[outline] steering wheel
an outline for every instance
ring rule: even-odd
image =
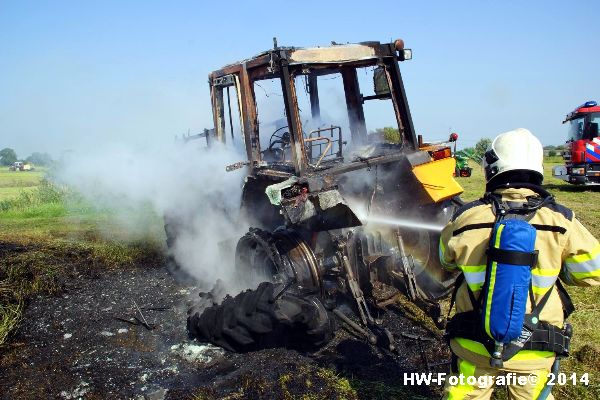
[[[279,149],[283,149],[287,145],[290,143],[290,133],[285,129],[289,126],[284,126],[277,129],[270,137],[268,150],[273,150],[277,144],[279,145]]]

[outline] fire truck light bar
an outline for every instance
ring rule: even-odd
[[[594,107],[597,106],[597,102],[595,101],[588,101],[582,106],[586,108],[590,107]]]

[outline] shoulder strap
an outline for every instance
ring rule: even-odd
[[[448,319],[453,308],[455,304],[457,293],[459,288],[465,280],[464,275],[461,271],[455,281],[454,286],[451,297],[450,306],[448,311],[447,318]]]
[[[535,211],[545,206],[556,204],[554,196],[540,186],[528,183],[508,183],[494,188],[494,190],[502,188],[523,188],[531,190],[539,195],[540,200],[536,201],[529,201],[524,203],[522,207],[512,207],[505,203],[504,207],[507,211],[514,210],[521,212],[530,212]],[[482,200],[493,205],[497,206],[503,203],[501,197],[491,192],[486,192]]]
[[[565,321],[575,310],[575,307],[568,293],[560,281],[557,277],[555,284],[561,301],[563,305],[563,312]]]
[[[533,301],[532,302],[532,310],[531,315],[537,317],[535,318],[539,317],[539,314],[546,304],[550,296],[553,288],[549,288],[544,295],[537,304]],[[533,293],[532,286],[530,283],[530,300],[533,300]]]
[[[566,320],[575,310],[573,303],[570,297],[562,284],[559,279],[556,279],[555,283],[563,308],[564,319]],[[535,304],[531,284],[530,285],[530,299],[532,306],[532,311],[530,315],[534,317],[539,318],[539,314],[546,304],[551,295],[552,288],[548,289],[544,295],[540,300],[539,303]]]
[[[455,304],[457,293],[460,287],[465,280],[464,273],[461,272],[457,277],[455,281],[455,285],[452,292],[450,305],[447,317],[448,319]],[[480,301],[477,300],[468,285],[466,287],[469,297],[473,311],[479,311],[480,305]]]

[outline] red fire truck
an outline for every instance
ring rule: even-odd
[[[567,115],[563,123],[569,123],[569,132],[565,150],[562,154],[565,161],[565,166],[557,166],[553,168],[553,176],[564,180],[572,184],[595,185],[600,184],[600,140],[598,128],[600,121],[600,106],[598,106],[596,101],[588,101]]]

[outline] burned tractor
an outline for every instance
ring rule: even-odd
[[[330,335],[330,320],[334,314],[351,329],[373,343],[384,342],[393,348],[393,338],[379,325],[374,315],[382,298],[377,292],[402,293],[432,317],[438,327],[444,324],[439,301],[452,291],[455,276],[441,268],[438,258],[439,233],[459,202],[457,197],[463,190],[454,180],[455,162],[448,141],[426,143],[415,132],[398,63],[413,58],[401,39],[391,43],[368,42],[311,48],[279,47],[274,39],[274,48],[250,59],[226,66],[210,74],[209,78],[215,127],[210,138],[242,149],[248,158],[226,167],[228,171],[245,168],[247,172],[241,202],[241,217],[253,226],[235,245],[236,269],[240,275],[255,274],[269,282],[201,310],[191,310],[187,325],[191,335],[234,350],[244,350],[291,340],[298,331],[315,344],[322,344]]]

